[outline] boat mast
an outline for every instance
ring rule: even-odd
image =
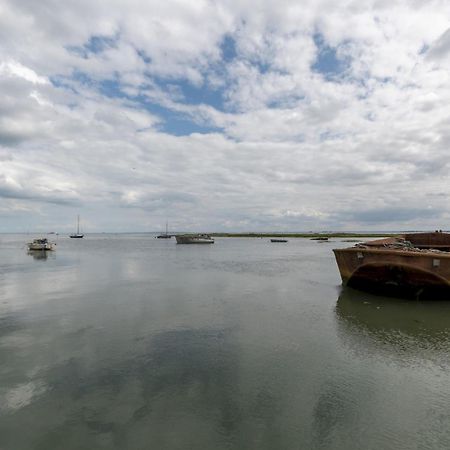
[[[168,233],[168,222],[166,219],[166,233],[165,233],[167,237]]]
[[[79,234],[79,215],[77,215],[77,234]]]

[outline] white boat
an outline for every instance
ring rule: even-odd
[[[84,234],[81,234],[80,231],[79,222],[81,221],[79,220],[80,218],[78,214],[77,219],[77,233],[72,234],[71,233],[70,238],[83,238],[84,236]]]
[[[185,235],[177,235],[175,236],[177,244],[212,244],[214,243],[214,239],[210,236],[206,234],[199,234],[193,235],[187,234]]]
[[[53,243],[49,242],[47,238],[38,238],[40,239],[35,239],[31,242],[27,244],[30,251],[52,251],[53,249]]]

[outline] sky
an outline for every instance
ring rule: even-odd
[[[221,0],[104,0],[0,0],[0,232],[73,231],[80,213],[84,232],[163,231],[167,219],[171,230],[198,231],[420,230],[450,228],[449,174],[450,114],[450,2],[446,0],[369,0],[365,1],[305,0]]]

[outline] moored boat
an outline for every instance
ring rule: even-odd
[[[83,238],[84,236],[84,234],[80,233],[80,228],[79,224],[80,222],[80,218],[78,214],[77,219],[77,232],[73,234],[70,235],[70,238]]]
[[[450,233],[434,232],[432,233],[413,233],[391,238],[383,239],[361,243],[349,248],[333,249],[343,284],[364,290],[401,296],[438,298],[445,297],[450,299]]]
[[[158,239],[171,239],[172,236],[169,234],[168,233],[168,223],[166,220],[166,229],[164,234],[161,234],[155,237]]]
[[[274,238],[276,239],[270,239],[270,242],[275,243],[286,243],[289,241],[285,239],[278,239]]]
[[[51,251],[55,248],[53,248],[53,243],[49,242],[47,238],[38,238],[40,239],[35,239],[31,242],[27,244],[28,248],[28,250],[33,251]]]
[[[214,239],[210,236],[206,234],[197,234],[193,235],[189,234],[184,234],[186,235],[177,235],[175,236],[177,244],[212,244],[214,243]]]

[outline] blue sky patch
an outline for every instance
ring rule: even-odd
[[[146,96],[130,96],[123,92],[121,85],[117,78],[107,79],[97,82],[84,73],[78,71],[73,73],[72,77],[52,77],[51,81],[55,87],[66,89],[74,90],[71,80],[92,87],[96,87],[101,94],[109,98],[124,99],[134,103],[137,108],[141,108],[160,118],[162,123],[159,126],[159,130],[166,133],[177,136],[189,135],[193,133],[201,133],[203,134],[222,131],[222,129],[202,123],[191,119],[189,115],[167,108],[155,102],[151,102]],[[206,88],[197,88],[193,87],[186,82],[178,84],[184,95],[189,96],[191,101],[183,103],[200,104],[200,99],[205,99],[209,95],[208,104],[222,105],[221,94],[208,91]],[[161,83],[160,87],[164,85],[167,89],[170,87],[168,83]]]
[[[187,117],[175,114],[169,110],[166,116],[166,120],[158,127],[162,132],[170,134],[176,136],[186,136],[194,133],[205,134],[220,132],[224,131],[220,128],[197,124],[189,120]]]
[[[108,48],[115,47],[118,40],[118,36],[113,37],[97,36],[92,36],[84,46],[84,48],[92,53],[100,53]]]
[[[161,91],[173,94],[177,97],[176,100],[188,105],[198,105],[203,104],[211,106],[216,109],[220,110],[224,110],[224,89],[222,86],[212,87],[206,80],[202,85],[198,86],[194,85],[186,80],[171,80],[152,78],[152,82],[161,89]]]
[[[220,47],[222,55],[222,60],[226,63],[228,63],[232,61],[236,58],[237,54],[236,47],[236,43],[234,39],[229,35],[226,35],[221,44]]]
[[[89,54],[97,54],[102,52],[109,48],[115,47],[120,36],[109,37],[111,36],[91,36],[87,42],[81,46],[67,46],[66,48],[69,52],[74,54],[85,59],[89,58]]]
[[[130,98],[122,91],[120,82],[116,79],[105,79],[98,83],[99,91],[104,95],[111,98]]]
[[[99,89],[102,94],[111,98],[120,98],[132,101],[152,114],[160,118],[162,122],[159,126],[160,131],[177,136],[189,135],[193,133],[208,133],[220,131],[219,128],[213,127],[191,120],[188,115],[169,109],[155,102],[151,102],[147,97],[143,96],[131,97],[124,93],[121,89],[120,83],[116,80],[103,80],[99,85]],[[181,83],[181,89],[188,89],[189,83]]]
[[[204,134],[221,131],[221,129],[204,124],[192,120],[189,115],[176,111],[174,111],[155,102],[151,102],[147,97],[141,96],[132,98],[126,97],[139,104],[139,106],[161,119],[161,122],[158,127],[160,131],[176,136],[180,136],[189,135],[193,133],[199,133]]]
[[[209,85],[205,83],[198,87],[186,82],[181,82],[177,83],[182,92],[187,103],[193,105],[205,104],[214,107],[215,109],[222,110],[224,109],[223,97],[224,93],[223,88],[213,88]]]
[[[332,80],[341,75],[347,70],[350,64],[349,59],[339,59],[337,52],[337,48],[329,46],[324,39],[323,35],[316,33],[313,37],[316,46],[318,50],[317,58],[315,62],[311,67],[312,70],[321,74],[328,80]]]

